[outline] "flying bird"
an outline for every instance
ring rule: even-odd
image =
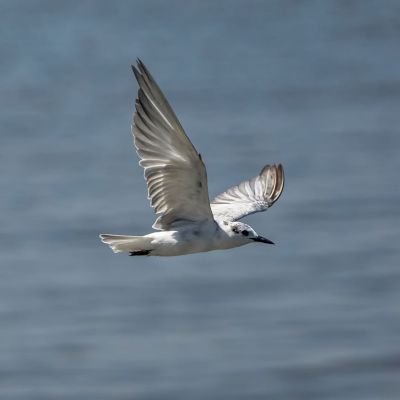
[[[259,235],[248,225],[237,221],[250,214],[267,210],[277,201],[282,192],[284,184],[284,172],[281,164],[265,165],[258,175],[231,188],[219,195],[210,202],[209,198],[206,168],[201,157],[189,139],[163,93],[142,61],[138,59],[136,67],[131,66],[139,86],[132,127],[134,143],[147,184],[150,203],[158,217],[152,227],[158,231],[142,236],[99,234],[102,242],[108,244],[115,253],[126,252],[133,256],[174,256],[232,248],[255,242],[273,244],[271,240]]]

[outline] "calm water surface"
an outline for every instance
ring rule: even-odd
[[[90,399],[305,399],[394,400],[400,398],[400,194],[399,181],[400,159],[400,82],[399,63],[400,9],[398,1],[303,1],[180,1],[88,1],[84,2],[6,1],[0,2],[0,164],[0,399]],[[146,234],[155,219],[146,199],[145,183],[132,147],[129,128],[136,89],[129,65],[139,56],[145,61],[168,96],[189,135],[207,164],[211,197],[256,173],[265,163],[281,162],[285,165],[287,185],[280,201],[270,211],[246,219],[257,231],[278,243],[274,246],[251,245],[234,250],[167,259],[115,256],[97,238],[99,232]]]

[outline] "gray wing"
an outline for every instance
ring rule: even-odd
[[[159,216],[153,226],[154,229],[167,230],[182,223],[202,221],[213,218],[209,201],[206,168],[200,156],[187,136],[168,102],[157,84],[143,63],[138,59],[137,67],[131,66],[139,85],[138,97],[135,104],[136,109],[132,131],[134,138],[134,143],[140,158],[139,164],[144,168],[144,173],[148,188],[148,195],[151,205]]]
[[[220,219],[230,221],[238,220],[250,214],[267,210],[270,207],[277,201],[282,192],[284,185],[284,173],[282,164],[276,165],[266,165],[261,171],[259,175],[251,179],[229,189],[215,198],[210,205],[215,219]]]

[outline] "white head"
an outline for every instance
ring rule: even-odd
[[[270,244],[275,244],[270,240],[257,234],[249,225],[239,222],[229,222],[224,228],[224,229],[230,238],[233,239],[242,245],[253,242],[258,242]]]

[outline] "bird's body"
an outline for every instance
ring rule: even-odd
[[[224,249],[232,243],[227,239],[227,235],[215,221],[205,221],[201,223],[186,224],[174,231],[155,232],[146,236],[151,236],[154,249],[150,252],[155,255],[164,256],[175,256],[201,252],[205,252],[218,249]]]
[[[132,67],[140,87],[138,94],[132,130],[136,149],[140,159],[140,165],[144,168],[151,205],[159,216],[152,227],[160,231],[143,236],[133,236],[100,234],[101,240],[110,246],[114,252],[127,252],[132,255],[174,256],[237,247],[253,242],[273,243],[271,241],[257,234],[250,226],[236,221],[247,215],[268,209],[279,197],[283,189],[284,181],[283,169],[281,165],[266,165],[257,176],[230,189],[218,196],[210,203],[208,195],[207,173],[202,159],[185,133],[164,95],[142,62],[138,59],[138,69]]]
[[[153,232],[147,235],[138,237],[133,236],[102,235],[102,240],[110,245],[115,252],[124,251],[132,253],[147,253],[145,254],[131,254],[135,255],[174,256],[217,250],[228,249],[241,246],[248,243],[247,237],[234,233],[230,224],[220,223],[214,220],[197,223],[186,223],[174,230],[168,231]]]

